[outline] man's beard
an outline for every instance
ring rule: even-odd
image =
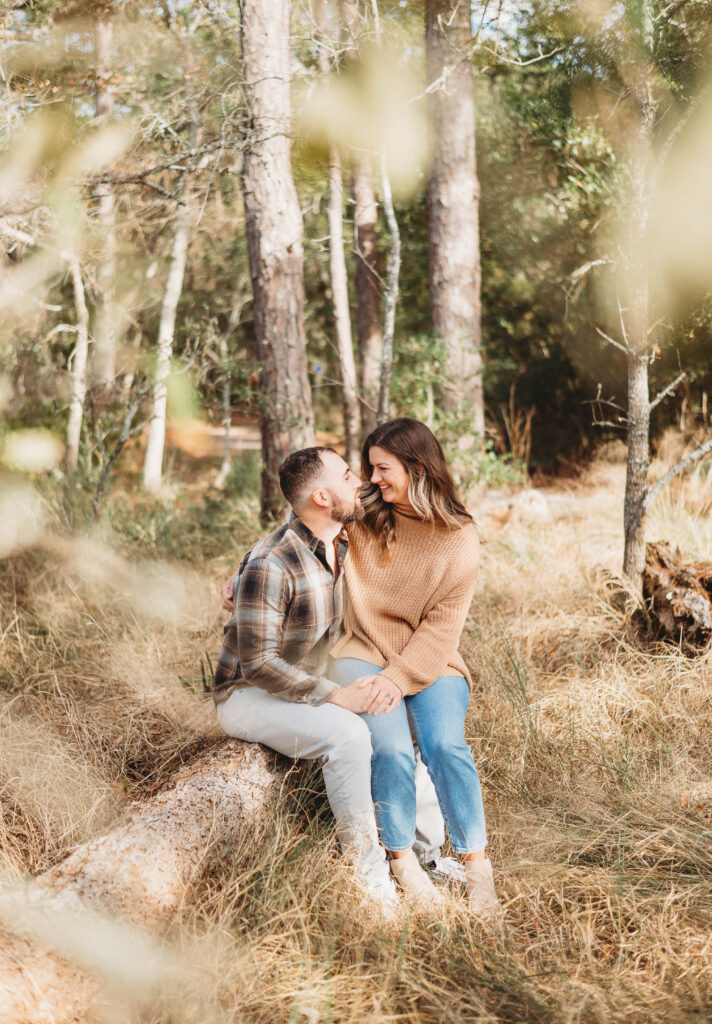
[[[365,511],[360,502],[355,501],[351,507],[346,504],[342,499],[338,498],[331,492],[329,492],[333,502],[331,513],[332,520],[343,525],[358,521],[364,517]]]

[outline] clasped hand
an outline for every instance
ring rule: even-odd
[[[329,701],[358,714],[367,713],[376,716],[384,711],[388,714],[396,708],[402,699],[402,692],[395,683],[382,673],[359,678],[333,695]]]

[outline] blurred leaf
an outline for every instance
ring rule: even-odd
[[[24,472],[38,473],[48,470],[58,465],[64,454],[64,443],[49,431],[28,429],[7,434],[0,448],[0,459],[8,468]]]

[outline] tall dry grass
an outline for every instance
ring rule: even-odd
[[[546,492],[534,515],[524,506],[485,544],[479,587],[462,645],[476,681],[467,727],[482,780],[497,884],[506,910],[506,933],[498,940],[466,916],[456,894],[442,915],[412,917],[390,931],[365,918],[337,856],[318,770],[305,765],[291,773],[283,801],[258,835],[247,836],[233,857],[231,873],[206,879],[196,904],[165,935],[174,956],[187,967],[179,1001],[164,992],[124,1012],[134,1021],[373,1024],[537,1021],[684,1024],[712,1019],[712,653],[689,660],[671,646],[641,644],[622,617],[613,577],[620,567],[623,467],[614,455],[600,461],[578,482]],[[201,656],[219,650],[221,614],[207,584],[217,582],[257,530],[256,521],[242,514],[240,535],[193,569],[194,601],[176,618],[152,618],[136,608],[130,590],[108,592],[64,548],[34,550],[15,557],[0,581],[3,636],[0,669],[6,695],[0,723],[12,757],[4,761],[2,857],[14,871],[39,870],[107,823],[131,797],[148,793],[215,732],[202,689]],[[649,539],[672,539],[693,557],[712,556],[708,518],[699,510],[710,498],[706,469],[676,483],[650,516]],[[29,771],[39,734],[47,736],[47,766]]]

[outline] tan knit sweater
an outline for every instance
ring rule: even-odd
[[[349,528],[350,546],[344,569],[348,596],[343,635],[331,652],[332,658],[347,657],[364,660],[379,665],[407,696],[417,693],[443,675],[463,675],[471,688],[471,676],[458,650],[460,637],[473,596],[479,562],[479,537],[472,523],[450,531],[397,513],[395,538],[389,564],[384,564],[379,542],[358,525]]]

